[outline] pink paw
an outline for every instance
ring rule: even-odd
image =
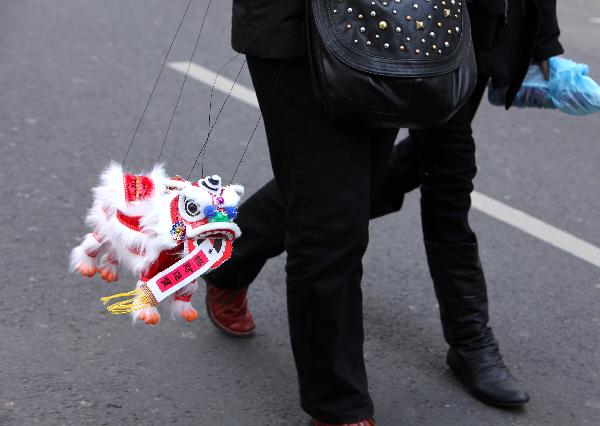
[[[144,322],[148,325],[157,325],[160,320],[160,315],[158,311],[154,308],[147,308],[139,311],[135,313],[134,318]]]
[[[110,283],[118,280],[118,274],[110,269],[106,269],[100,268],[98,271],[102,279]]]
[[[180,314],[181,318],[188,322],[192,322],[198,318],[198,313],[196,309],[195,309],[190,305],[189,307],[182,310]]]
[[[93,277],[94,275],[97,271],[96,267],[92,265],[90,265],[84,262],[78,262],[75,268],[81,275],[89,277]]]

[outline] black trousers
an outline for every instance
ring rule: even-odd
[[[287,298],[291,343],[299,379],[302,408],[310,415],[322,421],[337,423],[356,421],[373,415],[373,406],[368,391],[363,355],[362,295],[361,289],[362,259],[368,243],[369,208],[372,190],[378,186],[397,133],[396,129],[376,130],[339,125],[331,121],[313,97],[308,63],[303,60],[269,60],[249,56],[248,65],[264,121],[275,182],[268,184],[271,192],[261,191],[268,199],[255,195],[240,207],[238,218],[244,235],[235,243],[234,257],[209,277],[218,287],[229,288],[241,286],[239,265],[251,265],[252,274],[257,274],[265,259],[286,249]],[[277,249],[267,248],[273,239],[277,240]]]
[[[473,181],[477,172],[474,142],[471,123],[477,111],[486,88],[489,77],[485,75],[480,75],[473,93],[466,104],[445,124],[428,129],[410,130],[409,136],[395,146],[386,168],[382,182],[372,203],[371,219],[399,210],[405,194],[419,187],[421,191],[421,210],[423,234],[426,242],[442,244],[455,244],[475,242],[475,237],[469,223],[468,216],[471,205],[470,195],[473,190]]]
[[[473,189],[473,180],[476,174],[475,147],[471,127],[471,123],[480,103],[488,80],[487,76],[481,76],[473,93],[466,105],[445,124],[436,128],[423,130],[411,130],[410,135],[395,146],[389,159],[379,186],[371,201],[370,218],[376,218],[400,210],[405,194],[421,186],[422,224],[425,239],[430,242],[454,244],[473,241],[473,233],[469,225],[470,194]],[[209,275],[220,287],[234,289],[246,287],[253,282],[267,260],[280,254],[285,250],[285,203],[275,180],[271,180],[240,206],[240,213],[237,221],[243,229],[243,237],[236,241],[233,257],[228,263]]]
[[[245,287],[252,283],[267,260],[287,250],[288,306],[292,344],[300,380],[302,406],[310,414],[323,421],[346,422],[371,416],[372,412],[362,360],[362,314],[360,286],[360,262],[367,240],[365,214],[372,218],[400,210],[405,193],[420,186],[423,235],[428,242],[453,244],[475,241],[468,219],[472,181],[476,173],[475,150],[471,124],[485,89],[487,77],[480,77],[470,101],[445,124],[432,129],[410,130],[410,135],[395,146],[369,206],[356,204],[368,197],[369,188],[377,181],[377,167],[395,135],[394,131],[360,131],[356,129],[339,129],[325,119],[312,102],[302,107],[302,120],[298,120],[296,102],[308,102],[304,96],[289,107],[290,94],[279,99],[284,105],[262,105],[261,94],[269,89],[271,81],[258,78],[269,74],[261,70],[268,63],[260,60],[261,72],[257,68],[257,61],[249,61],[254,83],[265,118],[275,177],[241,205],[237,221],[243,231],[242,237],[235,242],[233,258],[207,277],[218,287],[233,289]],[[352,146],[365,157],[342,162],[330,156],[314,159],[325,147],[334,151],[336,144],[349,155],[348,148]],[[289,153],[297,139],[296,149],[312,159],[310,168],[289,169],[292,157],[299,159],[300,155]],[[361,163],[361,185],[346,176],[356,173],[354,164]],[[334,222],[334,228],[326,229],[325,222],[313,223],[314,216]],[[346,189],[334,187],[337,179],[348,179]],[[344,335],[342,328],[348,330],[347,340],[327,340]],[[322,125],[312,128],[310,116]],[[318,166],[327,169],[327,178],[318,171]],[[340,313],[335,309],[354,309],[350,312]],[[337,189],[345,194],[333,195]],[[300,200],[308,196],[312,202]],[[343,352],[352,347],[352,354]],[[347,292],[342,298],[340,291]]]

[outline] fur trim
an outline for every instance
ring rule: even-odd
[[[170,307],[170,313],[171,319],[176,320],[181,319],[182,313],[186,312],[192,309],[194,309],[191,302],[187,302],[179,300],[173,300]]]
[[[199,237],[203,238],[214,237],[216,238],[220,235],[228,239],[237,238],[241,237],[241,231],[238,225],[232,222],[211,222],[196,228],[192,228],[186,224],[186,234],[188,238],[194,238]]]
[[[69,268],[70,272],[76,271],[77,265],[82,264],[89,268],[97,268],[96,261],[96,257],[90,257],[85,254],[85,250],[80,246],[78,246],[71,250],[70,260],[70,264]]]
[[[238,184],[233,184],[226,187],[232,189],[240,198],[244,196],[245,190],[243,186]],[[239,203],[239,198],[238,201]]]
[[[184,319],[189,322],[197,319],[198,314],[191,303],[191,298],[198,288],[198,286],[195,280],[175,293],[172,300],[170,311],[172,319]],[[176,298],[183,296],[188,296],[190,300],[180,300]]]
[[[152,236],[157,247],[163,250],[168,250],[176,247],[178,242],[173,239],[170,234],[172,223],[170,208],[171,202],[179,193],[174,192],[161,195],[152,199],[149,210],[145,216],[140,220],[140,224],[144,232]]]
[[[97,266],[99,270],[104,270],[110,273],[116,277],[118,277],[119,268],[119,264],[114,262],[117,262],[116,257],[114,251],[109,250],[109,252],[103,255],[100,259]]]
[[[76,247],[71,251],[70,260],[70,270],[71,272],[75,271],[78,263],[82,263],[91,267],[97,267],[98,259],[105,253],[107,248],[110,245],[106,242],[99,242],[92,233],[87,233],[80,245]]]
[[[139,274],[148,268],[159,255],[163,248],[157,245],[155,240],[149,234],[131,229],[119,221],[115,214],[106,222],[106,226],[102,230],[103,235],[110,241],[111,241],[115,256],[119,263],[129,268],[135,274]]]
[[[142,203],[137,204],[137,209],[144,208],[144,215],[140,223],[142,227],[142,232],[130,228],[119,221],[114,206],[119,204],[118,202],[108,206],[98,199],[94,203],[88,214],[86,221],[90,226],[94,227],[101,238],[111,242],[114,254],[119,263],[128,268],[135,274],[140,274],[150,266],[156,259],[161,251],[174,248],[177,244],[170,236],[171,223],[169,210],[170,200],[175,195],[162,193]]]
[[[146,317],[150,315],[157,315],[160,321],[160,314],[157,308],[155,307],[147,307],[142,309],[131,313],[132,319],[133,324],[136,324],[141,321],[139,318],[142,313],[146,315]]]
[[[147,200],[141,200],[127,203],[125,195],[123,170],[119,164],[112,162],[109,166],[100,176],[100,185],[93,189],[94,197],[103,207],[107,208],[112,212],[118,210],[129,216],[141,216],[145,214],[149,204]],[[169,179],[162,165],[156,165],[149,174],[140,174],[148,176],[153,181],[155,193],[152,198],[156,195],[165,192],[166,190],[162,182]]]

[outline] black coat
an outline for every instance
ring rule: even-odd
[[[306,0],[233,0],[232,27],[232,46],[235,51],[263,58],[273,58],[277,59],[307,57]]]
[[[539,61],[564,52],[558,40],[560,33],[556,16],[556,0],[508,0],[508,8],[504,0],[470,0],[469,9],[473,23],[473,38],[478,55],[478,64],[480,72],[492,76],[495,87],[507,87],[506,106],[510,106],[514,97],[522,82],[531,61]],[[234,50],[249,55],[265,58],[299,58],[307,56],[306,21],[306,0],[233,0],[232,43]],[[506,21],[508,25],[502,25],[499,31],[491,35],[498,37],[493,48],[488,49],[486,39],[490,38],[490,29],[496,28],[496,23]]]
[[[480,73],[491,76],[494,87],[506,87],[505,102],[506,109],[510,107],[532,61],[537,62],[562,54],[564,51],[559,41],[560,32],[556,12],[556,0],[508,0],[508,6],[506,14],[506,24],[502,26],[498,32],[498,39],[490,51],[478,52],[478,69]],[[478,33],[473,33],[474,44],[478,41]]]

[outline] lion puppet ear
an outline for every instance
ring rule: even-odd
[[[242,185],[236,184],[233,184],[228,186],[232,189],[241,197],[243,197],[244,193],[244,188]]]

